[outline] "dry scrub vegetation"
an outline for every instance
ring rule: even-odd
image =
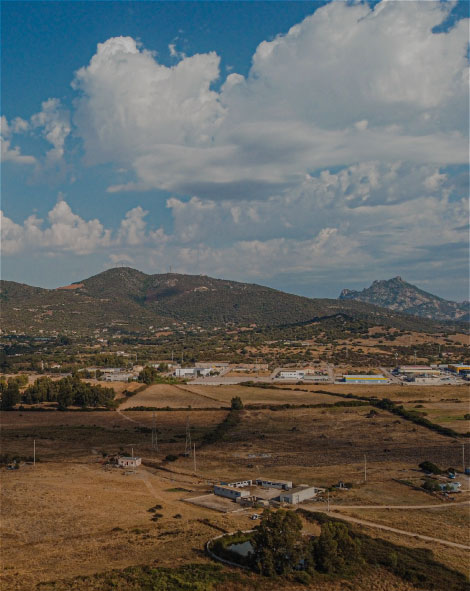
[[[314,391],[304,392],[234,386],[157,386],[153,386],[125,400],[132,406],[191,407],[187,410],[169,410],[156,412],[159,444],[158,451],[151,448],[152,411],[92,411],[4,412],[2,419],[2,452],[30,456],[34,439],[39,460],[35,467],[24,465],[18,470],[2,470],[3,544],[2,589],[21,591],[34,589],[36,584],[144,564],[161,567],[178,567],[191,563],[209,564],[203,551],[205,542],[219,532],[250,528],[249,513],[221,513],[187,503],[186,498],[210,492],[212,481],[260,476],[276,477],[328,487],[341,480],[354,483],[352,490],[330,493],[331,505],[421,505],[442,503],[439,499],[394,480],[419,481],[418,463],[429,459],[444,467],[457,464],[461,457],[461,442],[438,434],[383,411],[371,413],[372,407],[291,408],[278,411],[263,408],[240,411],[239,421],[210,445],[207,436],[225,419],[231,398],[237,395],[250,404],[330,404],[344,399]],[[464,543],[468,524],[468,507],[457,506],[439,510],[338,510],[374,522],[386,524],[406,530]],[[351,583],[321,583],[322,590],[354,589],[360,591],[405,591],[412,588],[383,571],[372,571]],[[465,573],[469,565],[462,550],[367,528],[366,533],[389,539],[400,545],[431,547],[440,561]],[[383,394],[381,387],[360,389],[404,401],[403,392],[449,412],[438,398],[465,398],[462,389],[452,389],[452,396],[427,389],[395,387]],[[103,453],[131,452],[132,447],[144,462],[135,475],[103,467]],[[220,582],[213,589],[278,589],[276,583],[252,576]],[[109,589],[97,579],[87,579],[79,583],[59,583],[43,587],[43,591],[73,589]],[[193,471],[193,459],[183,457],[187,417],[197,449],[197,475]],[[363,457],[367,455],[368,475],[364,484]],[[160,518],[147,510],[158,505]],[[176,461],[164,461],[169,454],[176,456]],[[469,497],[466,492],[459,494],[459,501]],[[318,508],[326,507],[322,502],[313,504]],[[288,589],[303,588],[293,583]],[[316,390],[331,390],[324,385]]]

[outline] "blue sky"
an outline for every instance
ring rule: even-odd
[[[336,297],[343,287],[360,288],[374,280],[399,275],[425,289],[457,301],[468,296],[468,2],[386,2],[382,3],[306,2],[2,2],[2,278],[54,288],[122,263],[152,273],[172,270],[255,282],[314,297]]]

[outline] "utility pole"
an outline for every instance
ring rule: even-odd
[[[330,500],[329,496],[330,494],[328,489],[327,494],[327,511],[329,514],[330,510]]]
[[[194,471],[196,474],[196,446],[194,442],[193,447],[193,455]]]
[[[36,442],[37,441],[33,440],[33,467],[35,467],[36,459]]]
[[[367,480],[367,458],[365,453],[364,455],[364,482],[368,481]]]
[[[191,436],[190,429],[189,416],[188,414],[186,425],[186,431],[185,450],[184,455],[186,456],[190,456],[191,454],[192,449]]]
[[[158,453],[158,438],[156,425],[155,412],[153,412],[153,416],[152,433],[152,449],[155,449]]]
[[[465,473],[465,447],[463,443],[462,445],[462,469],[464,475]]]
[[[417,363],[417,353],[415,349],[414,351],[414,362],[416,366]]]

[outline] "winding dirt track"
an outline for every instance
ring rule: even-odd
[[[453,502],[428,505],[338,505],[330,504],[330,511],[335,510],[340,511],[345,509],[348,510],[363,509],[376,510],[405,509],[403,510],[411,509],[409,510],[418,509],[448,509],[456,506],[469,505],[470,507],[470,501],[462,501],[458,502]],[[318,510],[324,511],[326,510],[324,505],[317,506],[309,505],[308,509],[316,508]]]
[[[470,550],[470,546],[450,541],[419,534],[413,532],[402,530],[388,526],[352,517],[341,513],[341,509],[431,509],[437,509],[453,507],[457,505],[470,505],[470,501],[464,501],[462,502],[436,505],[427,505],[409,506],[411,505],[393,506],[334,506],[330,505],[330,510],[335,509],[335,516],[342,520],[368,527],[374,528],[428,541],[435,542],[452,547],[466,550]],[[313,509],[322,512],[327,512],[326,508],[321,508],[313,506],[305,506],[306,509]]]

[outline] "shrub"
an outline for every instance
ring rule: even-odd
[[[442,473],[442,471],[438,466],[433,463],[429,461],[424,461],[419,464],[419,467],[422,471],[433,474],[437,474],[437,475]]]

